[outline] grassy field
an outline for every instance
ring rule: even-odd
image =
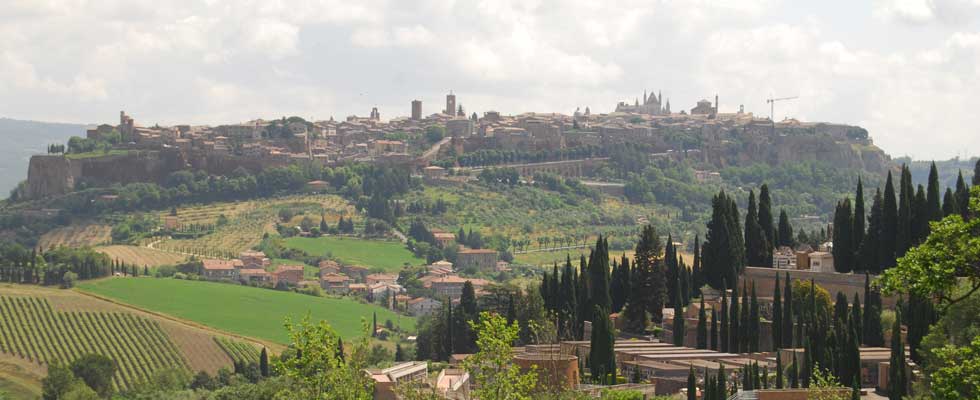
[[[156,267],[162,265],[174,265],[186,261],[188,257],[184,255],[167,252],[144,247],[131,246],[125,245],[114,245],[94,248],[95,250],[106,254],[113,259],[142,267],[143,266]]]
[[[285,239],[286,246],[304,251],[314,256],[323,255],[329,253],[343,263],[378,268],[393,272],[400,270],[404,264],[418,265],[425,263],[423,259],[418,258],[400,242],[396,241],[372,240],[353,238],[329,236],[315,238],[309,238],[297,237]]]
[[[44,374],[43,369],[35,364],[29,365],[22,360],[10,359],[0,360],[0,398],[8,399],[33,399],[40,398],[42,391],[41,384]],[[6,393],[7,397],[1,395]]]
[[[373,312],[377,312],[379,324],[388,319],[408,330],[414,330],[415,321],[412,317],[399,316],[384,308],[359,303],[350,299],[320,298],[295,293],[209,282],[146,278],[114,278],[102,280],[85,282],[79,285],[79,289],[117,300],[135,306],[203,324],[218,329],[283,344],[287,343],[288,337],[282,323],[287,316],[297,321],[308,312],[316,320],[326,320],[342,337],[349,338],[361,335],[361,319],[371,320]]]

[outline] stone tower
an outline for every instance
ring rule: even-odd
[[[456,107],[456,97],[451,91],[446,97],[446,107],[443,113],[451,116],[455,115]]]
[[[411,119],[416,121],[421,120],[422,116],[422,102],[419,100],[413,100],[411,103]]]

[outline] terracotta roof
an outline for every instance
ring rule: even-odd
[[[202,261],[203,268],[206,270],[228,270],[235,269],[235,264],[230,260],[210,259],[206,259]]]
[[[374,274],[370,274],[366,276],[366,279],[373,280],[397,280],[398,276],[399,275],[391,274],[376,273]]]
[[[240,271],[240,275],[268,275],[268,272],[263,269],[241,269]]]
[[[281,265],[272,273],[277,274],[292,271],[303,271],[304,267],[303,266],[295,265]]]
[[[485,254],[496,253],[496,250],[490,249],[464,249],[458,251],[458,254]]]

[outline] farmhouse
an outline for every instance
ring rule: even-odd
[[[408,312],[412,315],[418,317],[428,315],[437,311],[442,307],[442,303],[434,299],[426,297],[418,297],[420,298],[415,298],[408,301]]]
[[[459,269],[474,268],[485,271],[493,271],[496,267],[498,259],[498,254],[496,250],[488,249],[463,249],[458,252],[456,264]]]
[[[258,251],[251,251],[251,250],[242,252],[239,257],[246,268],[265,268],[269,266],[271,262],[267,257],[264,252]]]
[[[353,281],[348,276],[336,273],[329,273],[325,274],[322,274],[320,278],[320,286],[328,293],[338,295],[346,294],[350,292],[349,284]]]
[[[296,286],[303,278],[304,267],[300,265],[280,265],[272,274],[274,283],[277,284],[282,281]]]
[[[241,264],[240,260],[206,259],[202,261],[203,267],[203,276],[209,280],[215,280],[228,279],[233,280],[238,279],[239,271]]]
[[[380,283],[394,285],[397,283],[398,275],[394,274],[387,274],[378,273],[366,275],[365,282],[369,287],[370,286]]]
[[[239,278],[244,281],[253,282],[271,282],[272,277],[266,270],[258,268],[244,268],[239,270]]]

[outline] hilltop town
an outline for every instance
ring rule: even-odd
[[[736,113],[720,113],[717,95],[714,102],[702,99],[693,108],[674,113],[662,95],[644,94],[643,101],[620,102],[611,113],[592,113],[588,106],[569,115],[550,113],[530,113],[508,116],[495,111],[468,114],[455,94],[449,93],[440,112],[425,114],[421,100],[411,100],[410,116],[383,119],[379,110],[373,107],[368,117],[352,116],[339,120],[309,121],[295,117],[210,126],[140,126],[134,117],[120,111],[118,124],[103,124],[87,131],[84,138],[74,138],[66,146],[51,146],[48,154],[31,157],[26,184],[18,189],[20,198],[39,198],[71,192],[80,181],[97,186],[134,182],[160,182],[172,172],[189,168],[223,176],[241,167],[253,173],[264,168],[302,163],[330,166],[361,162],[400,168],[441,177],[447,168],[489,166],[507,164],[520,165],[526,176],[538,171],[553,172],[567,176],[585,176],[602,163],[603,149],[625,143],[640,147],[653,156],[690,160],[707,172],[722,167],[760,162],[775,165],[807,159],[876,172],[884,171],[889,157],[875,147],[866,130],[856,126],[789,119],[776,122],[745,111],[741,105]],[[480,157],[491,151],[508,154],[503,158]]]

